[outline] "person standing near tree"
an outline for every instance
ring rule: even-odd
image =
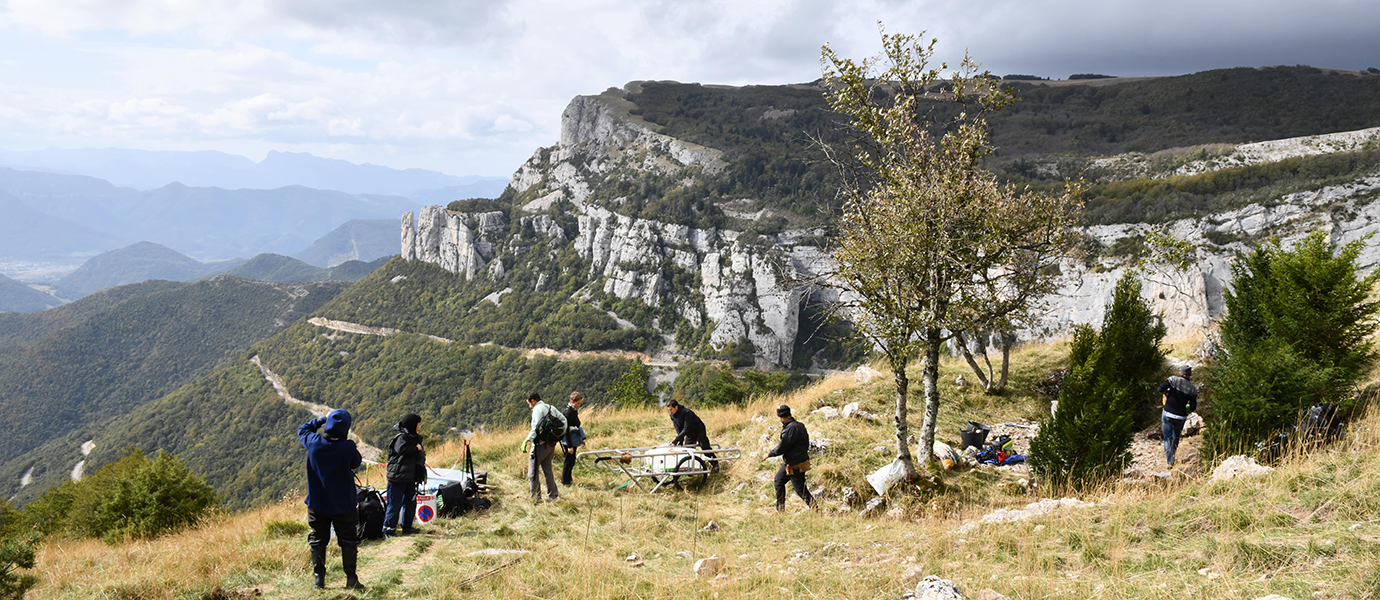
[[[1176,452],[1187,416],[1196,410],[1198,393],[1196,386],[1189,381],[1192,373],[1192,367],[1186,364],[1180,366],[1178,375],[1170,377],[1158,387],[1157,391],[1163,395],[1162,430],[1165,455],[1167,463],[1171,468],[1174,464]]]
[[[360,466],[362,459],[355,442],[347,438],[353,418],[345,409],[335,409],[324,417],[313,419],[300,426],[297,431],[301,443],[308,453],[306,459],[308,492],[305,502],[308,506],[309,544],[315,577],[313,586],[320,589],[325,587],[325,558],[332,527],[341,550],[343,569],[347,579],[345,588],[364,589],[357,578],[358,514],[353,471]],[[324,426],[323,434],[316,432]]]
[[[783,404],[777,408],[776,414],[783,425],[778,446],[762,456],[764,460],[781,455],[783,462],[774,479],[774,485],[776,496],[776,511],[784,511],[786,497],[785,486],[788,479],[791,483],[795,492],[810,508],[814,508],[815,502],[806,485],[805,472],[810,468],[808,455],[809,441],[808,431],[803,424],[793,418],[790,407]]]
[[[388,503],[383,524],[385,534],[396,535],[398,521],[401,516],[401,534],[408,535],[415,533],[413,525],[416,509],[417,487],[426,482],[426,456],[418,430],[421,420],[419,415],[410,413],[403,416],[395,428],[398,432],[388,446],[387,479],[387,495]]]
[[[530,442],[532,447],[529,457],[528,475],[531,497],[535,501],[540,499],[540,485],[539,476],[544,476],[549,499],[555,501],[559,496],[552,466],[555,445],[565,434],[566,421],[564,415],[553,407],[543,402],[539,394],[535,392],[528,394],[527,403],[531,410],[531,429],[522,446],[524,452]]]
[[[573,484],[573,468],[575,463],[577,449],[584,443],[585,435],[582,429],[579,413],[583,400],[582,394],[578,392],[571,392],[568,405],[563,412],[567,425],[567,433],[562,441],[564,460],[561,478],[561,483],[567,487]]]

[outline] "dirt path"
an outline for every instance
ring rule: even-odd
[[[323,417],[333,409],[325,405],[307,402],[296,398],[292,396],[279,376],[264,365],[256,354],[249,360],[258,367],[265,378],[273,387],[279,396],[286,402],[304,407],[316,417]],[[356,442],[360,452],[364,459],[371,462],[379,462],[384,455],[381,450],[366,443],[352,430],[348,437]]]
[[[670,361],[657,361],[647,354],[630,351],[593,351],[559,350],[548,348],[516,348],[501,346],[491,343],[484,343],[477,346],[496,346],[506,351],[521,352],[528,360],[539,356],[556,358],[559,362],[567,362],[586,357],[600,357],[631,360],[638,360],[650,366],[667,367],[675,367],[678,363]],[[402,332],[398,329],[382,327],[376,327],[318,317],[312,317],[308,322],[314,325],[336,331],[366,335],[386,336]],[[444,344],[452,344],[454,340],[427,334],[418,334]]]

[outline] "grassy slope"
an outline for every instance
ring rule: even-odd
[[[1086,498],[1099,504],[1020,522],[985,526],[961,538],[954,530],[998,507],[1014,508],[1039,498],[1004,491],[989,471],[949,475],[954,492],[930,502],[892,492],[894,513],[871,520],[834,512],[839,501],[825,500],[826,512],[805,512],[794,498],[786,515],[774,514],[767,477],[777,465],[746,456],[702,493],[609,493],[602,489],[609,476],[584,468],[576,470],[580,488],[564,490],[561,502],[534,504],[526,499],[520,429],[482,433],[473,441],[479,463],[501,487],[489,514],[428,525],[429,534],[364,545],[360,573],[371,589],[362,597],[503,598],[741,597],[746,598],[894,598],[906,589],[903,575],[909,568],[955,580],[971,598],[986,587],[1016,598],[1256,598],[1274,592],[1293,598],[1365,598],[1379,590],[1380,460],[1369,449],[1380,441],[1380,415],[1358,423],[1351,438],[1326,452],[1291,459],[1270,477],[1213,484],[1202,475],[1156,486],[1116,486]],[[198,597],[219,585],[231,590],[259,589],[266,598],[341,598],[338,558],[333,550],[329,590],[314,594],[303,535],[271,535],[268,523],[305,519],[299,498],[290,498],[262,509],[223,516],[205,527],[159,540],[111,547],[99,542],[48,541],[39,555],[42,583],[33,598],[141,597],[152,598]],[[811,485],[862,487],[861,476],[885,459],[870,448],[889,439],[887,424],[805,418],[813,436],[839,440],[838,449],[817,459]],[[952,432],[965,415],[981,411],[1004,419],[1034,410],[1036,399],[1025,393],[1032,378],[1063,356],[1062,348],[1033,348],[1021,353],[1013,398],[998,403],[975,397],[967,408],[946,402],[944,432]],[[669,422],[659,411],[588,411],[592,447],[653,443],[670,437]],[[756,452],[771,443],[777,428],[772,419],[753,421],[781,400],[772,397],[744,408],[703,411],[714,440]],[[799,410],[859,398],[868,410],[883,411],[888,379],[859,387],[849,377],[833,378],[784,400]],[[728,558],[723,580],[697,579],[682,551],[696,559],[714,554]],[[521,549],[535,553],[465,589],[461,583],[512,560],[505,556],[469,556],[484,548]],[[460,455],[456,445],[431,450],[432,462],[447,466]],[[624,559],[635,552],[645,565],[631,568]],[[721,527],[716,533],[699,532],[710,519]],[[958,372],[952,362],[944,367],[947,380]],[[374,470],[368,480],[379,486],[382,475]]]
[[[889,598],[904,591],[903,573],[912,568],[956,580],[970,597],[988,587],[1014,598],[1254,598],[1275,592],[1291,597],[1362,598],[1376,591],[1380,509],[1380,460],[1367,450],[1380,441],[1380,417],[1360,422],[1351,440],[1306,459],[1296,458],[1267,478],[1212,484],[1202,476],[1156,487],[1118,487],[1097,495],[1098,507],[1066,511],[1024,522],[985,526],[964,539],[954,533],[958,526],[998,507],[1017,507],[1037,498],[997,491],[980,472],[950,477],[958,492],[931,504],[892,494],[902,513],[868,520],[849,515],[803,512],[795,499],[784,517],[772,513],[769,484],[758,481],[776,465],[746,457],[702,494],[612,494],[599,489],[609,477],[583,468],[576,475],[584,487],[564,490],[561,502],[535,505],[526,500],[519,430],[481,434],[474,440],[479,462],[501,486],[491,513],[430,526],[428,535],[367,544],[361,554],[361,574],[372,589],[363,597],[612,598],[648,597]],[[33,598],[137,597],[150,598],[198,597],[217,585],[233,590],[259,589],[267,598],[341,597],[337,555],[326,593],[313,593],[303,536],[268,534],[269,522],[305,520],[299,499],[290,499],[259,510],[225,516],[203,528],[153,542],[109,547],[99,542],[48,542],[39,556],[44,580]],[[856,436],[838,454],[818,459],[811,483],[855,480],[870,467],[870,446],[887,438],[885,425],[806,419],[816,437]],[[670,434],[665,417],[656,411],[590,412],[594,447],[659,441]],[[703,410],[714,439],[756,451],[776,428],[770,420],[752,421],[778,400],[770,398],[744,409]],[[887,380],[864,388],[838,377],[787,399],[797,410],[840,395],[861,397],[876,410]],[[728,557],[724,580],[697,579],[680,552]],[[535,553],[463,590],[463,581],[509,562],[509,557],[468,556],[483,548],[524,549]],[[447,464],[458,456],[457,446],[433,449],[433,462]],[[1063,353],[1052,352],[1024,363],[1032,374]],[[1028,409],[1034,399],[1017,393],[1015,412]],[[630,568],[623,559],[634,552],[646,563]],[[721,527],[716,533],[698,532],[711,519]],[[950,430],[962,413],[949,404]]]

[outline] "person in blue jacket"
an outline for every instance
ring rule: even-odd
[[[315,576],[314,587],[325,588],[325,558],[332,526],[342,553],[343,569],[347,579],[346,588],[363,590],[356,573],[358,537],[357,532],[358,516],[353,471],[361,465],[362,457],[354,441],[347,438],[353,418],[347,410],[335,409],[324,417],[310,420],[298,428],[298,436],[307,453],[306,459],[308,492],[305,502],[308,508],[309,543]]]

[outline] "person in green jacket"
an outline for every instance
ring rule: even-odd
[[[544,476],[549,499],[555,501],[559,495],[552,465],[556,444],[564,434],[567,422],[563,414],[558,410],[543,402],[539,394],[534,392],[527,396],[527,404],[531,409],[531,428],[527,437],[523,443],[523,451],[530,442],[533,447],[529,455],[528,476],[531,496],[534,501],[540,500],[540,486],[538,471]],[[540,430],[543,422],[549,417],[559,420],[561,433],[553,439],[547,439]]]

